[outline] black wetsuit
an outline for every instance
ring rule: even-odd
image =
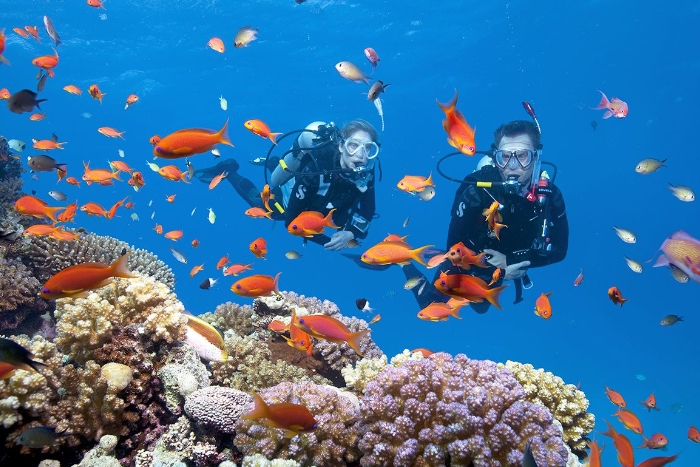
[[[353,232],[355,239],[363,239],[367,236],[369,224],[375,215],[375,188],[374,169],[368,176],[367,188],[363,193],[358,189],[354,181],[339,173],[322,173],[340,168],[339,161],[340,153],[334,145],[303,155],[300,168],[295,176],[295,181],[285,213],[285,226],[289,225],[291,221],[304,211],[316,211],[326,215],[331,209],[336,208],[332,216],[334,223],[343,230]],[[329,237],[325,235],[316,235],[309,240],[315,243],[324,244],[329,241]]]
[[[531,261],[529,268],[536,268],[562,261],[567,254],[569,230],[564,200],[561,191],[554,185],[550,183],[551,193],[548,197],[549,217],[550,225],[548,235],[551,250],[544,252],[532,248],[534,243],[540,236],[542,221],[538,204],[518,195],[506,194],[502,186],[487,189],[479,188],[473,183],[464,183],[457,190],[451,211],[451,218],[446,245],[447,250],[457,243],[462,241],[465,246],[478,253],[486,249],[496,250],[506,255],[506,263],[510,265],[525,261]],[[505,207],[499,211],[503,218],[501,223],[507,226],[500,231],[500,241],[489,231],[483,211],[494,202],[489,193]],[[434,278],[439,276],[440,271],[446,270],[448,274],[463,273],[472,274],[489,282],[496,268],[492,266],[484,269],[473,265],[469,271],[463,271],[446,261],[438,269]],[[412,289],[421,309],[434,301],[446,302],[449,297],[436,290],[431,284],[426,284],[422,294],[418,295],[419,287]],[[487,166],[463,179],[471,182],[482,181],[501,182],[502,178],[498,169],[492,166]],[[412,264],[403,267],[405,277],[415,277],[421,275],[417,268]],[[489,307],[489,302],[485,301],[471,304],[476,312],[485,312]],[[494,286],[502,284],[501,279]]]

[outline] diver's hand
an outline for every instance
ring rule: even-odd
[[[483,252],[491,257],[486,260],[490,265],[502,269],[506,269],[507,265],[506,260],[506,256],[502,253],[495,250],[489,249],[484,249]]]
[[[527,273],[527,269],[531,263],[530,261],[523,261],[512,265],[508,265],[505,269],[504,280],[511,280],[518,279],[522,277]]]
[[[348,242],[354,239],[354,234],[349,231],[338,231],[332,235],[329,242],[324,245],[325,250],[337,251],[341,250],[347,247]]]

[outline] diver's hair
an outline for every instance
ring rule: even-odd
[[[378,143],[378,134],[376,130],[370,123],[365,120],[361,119],[354,119],[343,126],[341,130],[342,139],[346,139],[356,132],[359,131],[363,131],[367,132],[374,143]]]
[[[517,120],[502,124],[494,133],[494,142],[493,149],[498,148],[503,137],[512,137],[524,134],[528,135],[536,149],[541,149],[541,141],[540,134],[536,125],[534,122],[526,120]]]

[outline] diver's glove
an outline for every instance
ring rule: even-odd
[[[486,261],[493,266],[504,270],[503,280],[512,280],[521,278],[527,273],[527,269],[531,264],[530,260],[516,263],[507,266],[506,257],[503,253],[490,249],[484,249],[483,252],[491,256]]]

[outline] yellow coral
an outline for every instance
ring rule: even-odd
[[[359,394],[364,393],[366,386],[389,364],[399,368],[407,360],[420,360],[424,357],[418,352],[412,354],[406,348],[403,352],[391,358],[389,363],[385,354],[378,358],[363,358],[355,363],[353,367],[352,363],[347,365],[340,371],[345,380],[348,387],[350,387]]]
[[[504,364],[498,363],[499,368],[507,368],[524,388],[526,393],[526,400],[542,405],[548,408],[556,420],[561,423],[563,430],[563,438],[566,444],[574,451],[584,451],[586,446],[584,436],[591,432],[595,424],[595,416],[587,411],[589,404],[584,393],[576,388],[574,384],[567,384],[559,377],[542,369],[536,369],[530,364],[523,364],[518,362],[508,361]]]

